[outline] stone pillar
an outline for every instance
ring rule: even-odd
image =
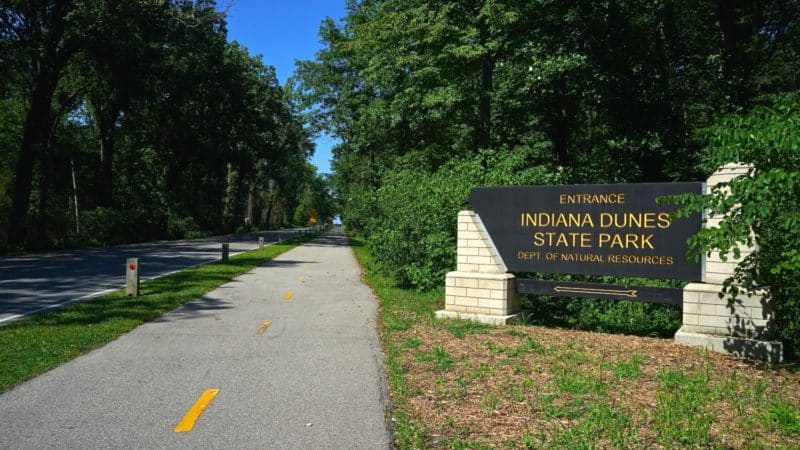
[[[491,324],[502,324],[514,321],[520,308],[520,301],[516,289],[516,281],[514,275],[508,273],[505,265],[494,246],[479,217],[474,211],[460,211],[458,217],[457,270],[446,274],[445,309],[436,312],[437,318],[463,318]]]
[[[717,251],[704,259],[702,283],[691,283],[685,286],[683,292],[683,324],[675,336],[675,342],[686,345],[702,347],[712,351],[773,362],[782,362],[783,354],[781,342],[763,340],[772,316],[768,303],[764,295],[740,293],[734,300],[730,295],[720,296],[724,281],[732,275],[740,260],[735,260],[731,251],[724,262]],[[729,164],[721,168],[708,179],[706,184],[709,191],[719,183],[727,182],[738,176],[747,176],[749,167],[736,164]],[[707,228],[718,227],[722,219],[711,215],[703,226]],[[754,249],[740,246],[741,258],[751,254]]]

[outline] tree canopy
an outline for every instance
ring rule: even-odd
[[[738,157],[765,172],[742,191],[751,218],[741,226],[765,224],[778,217],[784,225],[759,229],[764,239],[779,235],[797,241],[796,233],[781,233],[794,225],[794,215],[781,216],[778,198],[767,195],[765,186],[795,181],[797,171],[771,161],[772,154],[791,162],[799,149],[778,144],[775,151],[755,156],[770,143],[767,138],[790,130],[787,120],[749,111],[800,89],[800,3],[796,0],[611,0],[607,1],[415,0],[351,0],[341,24],[328,19],[319,28],[324,47],[313,60],[298,63],[294,86],[317,130],[325,130],[342,140],[334,152],[334,185],[345,224],[365,234],[367,246],[400,283],[426,289],[442,286],[444,274],[455,266],[456,215],[471,188],[478,185],[703,181],[721,159]],[[747,144],[748,153],[715,150],[744,137],[742,129],[780,127]],[[798,265],[793,250],[782,255],[762,254],[761,261],[773,261],[780,274]],[[565,307],[576,320],[606,314],[604,308],[575,303]],[[703,252],[741,237],[722,233],[698,237]],[[792,186],[780,195],[797,196]],[[671,316],[680,324],[680,310]],[[750,273],[758,269],[748,261]]]
[[[212,0],[143,1],[13,0],[4,3],[0,17],[0,196],[0,248],[41,248],[90,243],[102,244],[167,237],[184,237],[251,227],[277,227],[292,223],[294,211],[309,186],[318,186],[318,175],[307,170],[306,160],[313,151],[312,139],[290,97],[279,83],[273,69],[236,42],[228,42],[225,15]]]

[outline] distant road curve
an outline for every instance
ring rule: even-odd
[[[222,242],[229,242],[231,255],[257,248],[259,237],[264,237],[266,243],[277,242],[279,237],[283,240],[299,234],[306,229],[299,228],[292,230],[272,231],[189,240],[167,241],[27,255],[0,259],[0,325],[36,312],[56,308],[118,289],[125,286],[125,263],[127,258],[140,258],[142,280],[149,280],[177,271],[220,259]]]

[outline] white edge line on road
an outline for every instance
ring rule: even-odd
[[[77,302],[109,293],[125,287],[125,283],[119,287],[107,289],[82,296],[77,298],[64,301],[57,304],[51,305],[24,313],[15,315],[0,319],[0,324],[1,324],[22,318],[33,314],[51,309],[55,309]],[[140,281],[148,281],[170,275],[178,272],[214,262],[221,261],[219,260],[212,260],[189,266],[163,274],[145,278]],[[233,256],[253,250],[258,248],[258,246],[241,252],[231,253],[230,256]],[[270,243],[267,245],[271,245],[275,243]]]

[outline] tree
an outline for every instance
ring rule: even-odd
[[[508,0],[421,1],[421,0],[350,1],[344,22],[323,21],[319,34],[325,45],[314,60],[298,63],[294,85],[316,128],[337,136],[341,142],[334,150],[335,187],[345,223],[367,234],[367,243],[379,259],[396,264],[401,281],[433,286],[435,277],[427,271],[443,253],[456,234],[446,220],[426,229],[430,235],[444,236],[423,253],[404,247],[404,241],[418,242],[410,228],[397,231],[398,215],[412,223],[425,224],[431,211],[384,206],[400,200],[385,197],[389,192],[417,194],[409,179],[422,186],[436,186],[453,162],[478,165],[485,174],[471,178],[472,182],[490,184],[499,179],[497,161],[515,161],[514,170],[529,168],[552,172],[560,183],[593,183],[696,180],[706,176],[702,161],[708,136],[696,132],[710,125],[717,116],[747,109],[759,96],[798,89],[800,1],[790,0],[755,2],[634,0],[517,2]],[[426,204],[448,205],[450,216],[464,200],[465,191],[440,189],[437,194],[447,198],[425,200]],[[510,179],[528,183],[545,179],[539,175]]]
[[[305,175],[304,165],[313,148],[296,108],[277,80],[274,70],[237,43],[228,43],[224,13],[210,0],[155,2],[139,0],[109,1],[8,1],[0,12],[0,94],[0,146],[0,218],[11,234],[0,233],[0,247],[98,245],[157,238],[195,236],[260,225],[281,226],[288,222],[286,211],[294,211]]]
[[[710,143],[708,161],[709,167],[718,167],[733,161],[750,165],[749,174],[717,186],[706,196],[683,196],[684,213],[705,210],[708,214],[723,218],[719,226],[702,230],[692,241],[697,253],[718,252],[722,255],[732,254],[735,259],[741,259],[733,276],[725,282],[725,291],[737,295],[741,288],[749,293],[766,288],[774,314],[772,333],[788,342],[795,349],[800,348],[800,249],[800,137],[800,95],[796,93],[776,96],[744,115],[732,115],[721,118],[705,131]],[[739,248],[741,244],[756,248],[751,254],[742,259]]]

